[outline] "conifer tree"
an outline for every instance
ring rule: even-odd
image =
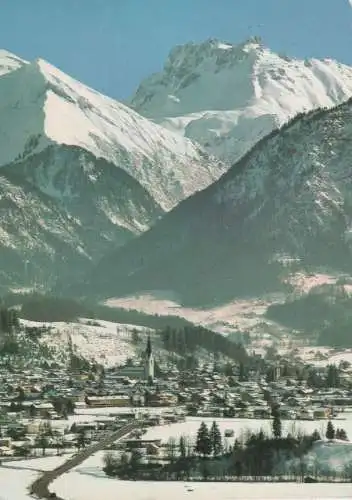
[[[208,456],[211,454],[212,450],[212,446],[208,428],[207,427],[205,423],[206,422],[202,422],[198,430],[195,449],[196,452],[204,457]]]
[[[179,446],[179,450],[180,456],[181,458],[185,458],[187,454],[186,448],[186,444],[185,437],[183,436],[180,437]]]
[[[273,420],[272,425],[274,437],[277,439],[281,438],[282,432],[282,427],[281,423],[280,414],[278,408],[274,408],[272,412]]]
[[[328,365],[328,369],[326,379],[326,386],[329,387],[339,387],[340,385],[339,375],[339,371],[336,365]]]
[[[311,436],[313,441],[317,441],[321,439],[320,433],[319,433],[317,429],[315,429],[312,434],[312,436]]]
[[[245,368],[243,363],[241,361],[239,368],[239,381],[242,382],[246,380],[246,373]]]
[[[222,438],[222,436],[218,425],[215,420],[213,422],[210,431],[210,436],[212,451],[214,456],[216,456],[220,455],[223,449]]]
[[[336,439],[347,441],[348,439],[346,431],[343,428],[339,429],[340,428],[336,429],[335,436]]]
[[[331,421],[332,420],[329,420],[327,425],[326,434],[326,438],[330,440],[334,439],[335,435],[335,430],[333,425]]]

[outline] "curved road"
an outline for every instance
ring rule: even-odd
[[[60,476],[65,473],[84,462],[88,457],[101,450],[107,448],[105,447],[128,434],[133,430],[138,428],[141,426],[141,422],[132,421],[106,437],[102,440],[84,449],[73,457],[60,466],[53,470],[46,472],[31,485],[30,492],[31,495],[35,495],[41,499],[50,499],[54,498],[58,500],[65,500],[49,492],[49,485]]]

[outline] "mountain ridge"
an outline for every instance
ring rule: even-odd
[[[285,118],[285,104],[299,75],[296,65],[305,71],[321,70],[320,81],[324,91],[321,95],[327,108],[340,99],[349,93],[346,77],[352,70],[333,61],[297,61],[273,54],[257,38],[236,46],[212,39],[200,45],[191,43],[173,50],[169,64],[169,79],[174,86],[182,83],[183,92],[211,74],[220,83],[237,68],[251,69],[238,74],[245,92],[233,93],[232,79],[227,83],[228,93],[219,85],[211,94],[198,92],[187,127],[195,128],[194,113],[206,112],[206,129],[214,115],[199,108],[203,99],[223,99],[224,106],[229,104],[229,91],[234,105],[242,104],[248,128],[240,127],[234,117],[234,110],[224,110],[228,124],[220,134],[214,121],[210,133],[226,142],[235,128],[246,136],[235,139],[243,146],[240,159],[227,173],[228,165],[205,152],[198,144],[143,117],[128,107],[93,90],[40,59],[17,68],[0,78],[0,110],[4,126],[0,126],[0,186],[4,208],[0,215],[1,249],[5,266],[2,273],[10,284],[14,275],[16,286],[21,286],[21,273],[26,284],[40,281],[54,285],[59,275],[62,280],[78,279],[102,258],[112,272],[101,272],[109,291],[118,276],[120,290],[149,285],[150,278],[154,288],[173,287],[190,300],[198,294],[205,301],[217,300],[217,288],[224,286],[224,293],[232,287],[236,276],[256,290],[256,283],[280,285],[281,254],[296,260],[296,254],[305,259],[312,254],[313,234],[325,244],[334,224],[340,238],[349,234],[344,226],[349,214],[347,195],[322,169],[325,164],[338,170],[333,154],[341,155],[344,171],[347,142],[339,138],[341,125],[334,114],[347,108],[334,108],[332,124],[321,119],[329,134],[319,127],[319,142],[305,122],[318,122],[326,111],[316,110],[306,116],[297,113],[297,106],[292,104],[295,118],[280,125],[280,113],[272,113],[273,104],[270,100],[252,117],[248,114],[253,97],[262,99],[266,75],[270,84],[292,80],[281,109]],[[118,263],[113,250],[146,231],[156,223],[155,228],[117,254]],[[260,86],[253,85],[252,72],[259,59],[264,75],[255,74]],[[204,69],[204,75],[189,79],[190,61],[192,70],[199,66]],[[302,205],[312,214],[311,218],[297,205],[292,190],[301,197]],[[348,244],[339,243],[339,250],[344,261],[349,251]],[[213,298],[206,289],[213,278],[215,282]],[[291,171],[285,171],[283,156],[292,162]],[[175,109],[183,101],[172,93]],[[334,75],[323,83],[329,67]],[[213,143],[205,148],[212,152],[218,152]],[[283,220],[292,228],[292,235],[287,232]],[[258,255],[255,239],[260,241],[261,251]],[[300,132],[300,125],[306,130],[306,138]],[[296,234],[299,226],[305,237]],[[171,209],[165,220],[158,220]],[[32,229],[27,227],[27,219],[31,220]],[[33,260],[32,271],[26,264]],[[279,70],[287,62],[281,77]],[[225,125],[221,114],[220,129]],[[278,246],[273,254],[273,240]],[[233,259],[234,247],[238,262]],[[305,183],[310,177],[313,185]]]
[[[116,248],[147,229],[181,200],[219,177],[227,167],[219,161],[211,159],[198,145],[153,123],[122,104],[87,87],[40,58],[30,63],[24,62],[0,77],[0,230],[2,238],[0,244],[2,286],[27,287],[39,286],[47,289],[59,280],[75,279],[112,248]]]
[[[154,223],[157,218],[163,214],[163,210],[140,184],[123,170],[101,159],[97,161],[91,154],[78,148],[53,145],[31,157],[0,169],[0,210],[2,281],[17,287],[40,284],[46,288],[54,285],[59,277],[64,281],[78,276],[105,253],[106,249],[124,244]],[[48,182],[43,190],[47,172],[46,165],[55,166],[55,161],[59,162],[60,169],[55,179],[55,192]],[[89,176],[93,171],[98,178],[95,183],[91,183]],[[64,195],[69,181],[72,191]],[[120,186],[118,190],[113,189],[114,185]],[[90,166],[87,172],[86,165]]]
[[[2,49],[0,49],[0,76],[2,76],[15,70],[29,63],[26,61],[6,50]]]
[[[292,270],[285,262],[292,260],[294,270],[324,266],[350,273],[352,202],[349,192],[352,176],[349,169],[349,159],[352,155],[352,130],[349,126],[352,114],[352,99],[331,110],[314,110],[307,114],[297,116],[281,128],[270,133],[214,184],[184,201],[155,226],[139,238],[138,243],[132,242],[119,252],[102,262],[86,282],[105,298],[155,290],[166,290],[178,293],[185,302],[201,305],[232,298],[239,294],[260,294],[266,291],[276,291],[285,287],[285,279]],[[113,279],[103,270],[115,263]]]
[[[259,140],[273,129],[284,124],[298,113],[321,107],[332,107],[348,99],[352,94],[352,68],[330,59],[311,59],[301,60],[273,53],[257,36],[240,44],[235,44],[212,39],[202,43],[191,43],[173,48],[161,72],[152,75],[141,83],[130,103],[137,111],[169,129],[200,143],[208,152],[226,161],[235,162]]]
[[[225,167],[215,160],[211,161],[190,141],[170,132],[140,116],[122,104],[98,93],[73,79],[43,60],[39,59],[0,78],[0,109],[7,127],[2,127],[0,135],[0,165],[12,163],[22,152],[27,157],[44,149],[49,145],[54,143],[80,147],[123,168],[149,190],[156,200],[165,210],[169,210],[185,197],[214,180],[224,171]],[[158,186],[151,175],[159,163],[163,166],[156,171]]]

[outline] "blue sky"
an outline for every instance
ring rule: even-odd
[[[175,45],[214,37],[233,42],[240,42],[252,35],[260,35],[266,45],[279,52],[298,57],[331,57],[352,65],[352,8],[347,0],[1,0],[1,17],[0,46],[27,59],[42,57],[66,72],[98,90],[118,99],[123,99],[132,94],[141,79],[160,69],[171,48]]]

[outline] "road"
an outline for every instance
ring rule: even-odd
[[[30,493],[41,499],[50,499],[55,498],[58,500],[65,500],[50,493],[49,489],[49,485],[60,476],[65,473],[66,473],[83,462],[89,457],[99,451],[105,449],[108,445],[130,433],[131,431],[140,427],[140,422],[136,421],[132,421],[114,432],[110,434],[100,441],[84,449],[68,460],[62,465],[51,471],[46,472],[31,485]]]

